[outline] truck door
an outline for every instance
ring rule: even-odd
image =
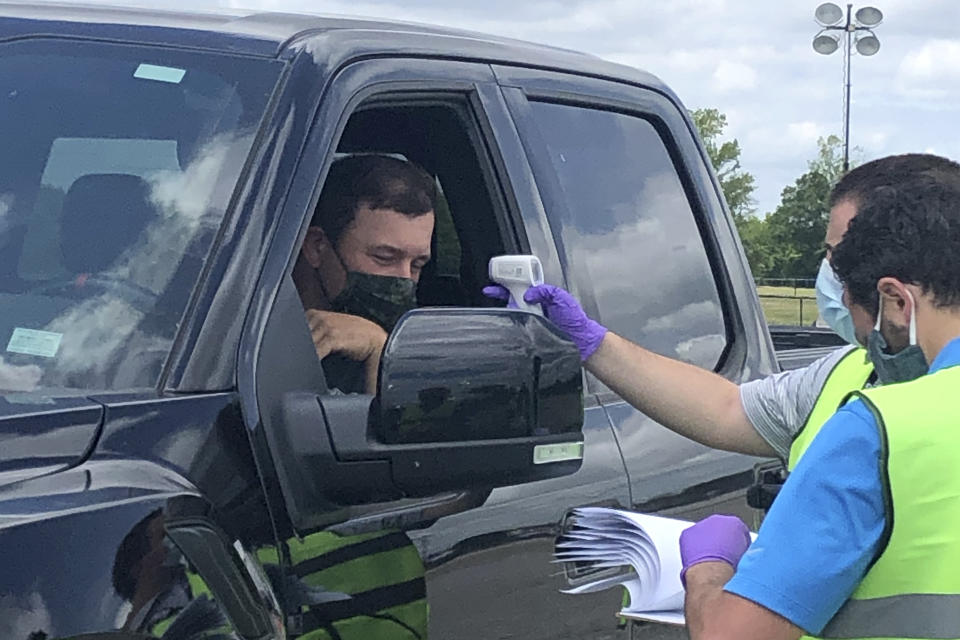
[[[289,545],[289,570],[328,591],[349,593],[354,602],[373,603],[373,610],[351,611],[368,619],[359,632],[366,638],[411,638],[424,636],[416,621],[396,615],[399,606],[420,606],[425,586],[429,637],[457,639],[626,637],[613,614],[620,603],[620,593],[608,592],[579,600],[576,610],[559,590],[567,584],[563,569],[551,563],[554,539],[569,508],[585,504],[627,505],[629,497],[624,466],[611,426],[595,394],[586,396],[585,449],[582,468],[575,475],[478,494],[471,493],[333,510],[320,531],[300,532],[302,540],[324,540],[341,551],[304,564],[299,541]],[[262,286],[291,290],[291,269],[330,164],[337,158],[355,154],[384,153],[415,162],[435,178],[441,194],[436,208],[432,260],[423,269],[417,291],[421,305],[490,306],[500,304],[482,297],[489,257],[505,252],[537,252],[550,279],[562,278],[559,256],[548,233],[544,214],[518,139],[489,65],[465,62],[397,57],[359,61],[345,66],[329,84],[292,184]],[[347,574],[347,562],[369,564],[387,541],[399,542],[405,536],[415,547],[424,566],[419,580],[412,573],[355,590],[329,570],[333,561]],[[304,381],[288,374],[302,358],[317,358],[308,344],[301,352],[286,351],[278,360],[262,354],[253,377],[261,407],[269,396],[293,390]],[[301,632],[326,629],[321,618],[330,608],[316,607],[317,614],[301,616]],[[333,629],[346,639],[350,630],[336,622]],[[290,526],[280,521],[281,548]],[[388,568],[391,554],[383,553],[382,565]]]
[[[741,262],[723,263],[720,256],[740,256],[712,179],[679,106],[661,93],[624,84],[506,67],[494,68],[530,159],[547,212],[551,233],[560,251],[566,282],[590,315],[615,332],[654,351],[716,371],[734,380],[743,380],[759,367],[749,354],[759,352],[755,328],[745,327],[735,304],[739,285],[751,282]],[[744,500],[755,458],[712,450],[672,433],[626,403],[590,375],[587,387],[598,395],[610,418],[625,457],[633,509],[695,520],[715,511],[739,513],[749,523],[753,517]]]

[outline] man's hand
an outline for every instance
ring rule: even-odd
[[[365,364],[367,393],[375,393],[380,357],[388,335],[379,325],[360,317],[352,315],[311,309],[306,314],[312,337],[318,356],[321,360],[331,353],[339,353],[351,359]]]
[[[685,612],[687,627],[691,640],[796,640],[803,635],[803,631],[781,616],[751,601],[724,591],[724,587],[734,574],[735,568],[750,544],[749,530],[741,520],[733,516],[713,515],[687,529],[680,535],[680,548],[683,567],[681,578],[686,589]]]
[[[607,333],[607,329],[587,316],[578,302],[571,294],[560,287],[544,284],[531,287],[523,295],[525,302],[533,304],[541,304],[546,317],[566,333],[577,346],[581,356],[581,361],[586,361],[599,347]],[[509,292],[499,284],[483,288],[483,292],[487,297],[503,300],[509,300]]]
[[[695,565],[703,562],[718,561],[727,563],[734,570],[751,543],[749,528],[736,516],[715,514],[695,524],[682,532],[679,542],[682,562],[681,581],[684,581],[687,571]]]

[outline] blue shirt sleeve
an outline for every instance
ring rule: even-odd
[[[724,589],[750,600],[784,617],[810,634],[818,634],[853,592],[865,574],[878,548],[885,524],[881,471],[881,442],[875,419],[861,400],[855,400],[842,408],[825,424],[785,483],[760,529],[757,538],[740,561],[735,574]]]

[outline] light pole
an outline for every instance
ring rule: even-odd
[[[822,28],[813,40],[813,47],[816,52],[825,55],[831,54],[838,49],[842,36],[836,32],[845,32],[845,49],[844,144],[843,169],[845,173],[849,168],[849,146],[851,73],[850,69],[851,45],[863,56],[871,56],[879,52],[880,42],[871,29],[882,23],[883,15],[879,9],[869,6],[860,8],[853,15],[852,4],[847,4],[845,19],[843,10],[837,5],[829,2],[820,5],[815,12],[815,19]]]

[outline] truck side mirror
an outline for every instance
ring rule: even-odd
[[[278,473],[295,529],[305,527],[332,504],[342,506],[523,483],[571,474],[580,468],[583,451],[583,405],[581,364],[576,346],[545,319],[532,313],[502,309],[418,309],[405,315],[390,336],[382,358],[377,396],[293,393],[283,396],[281,414],[271,439]]]

